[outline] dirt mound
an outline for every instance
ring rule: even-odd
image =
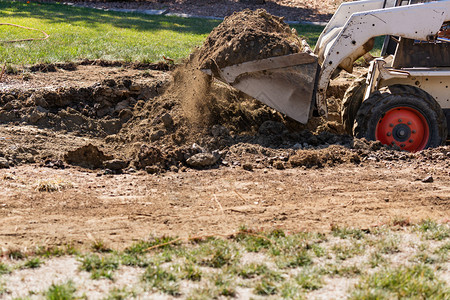
[[[102,137],[118,132],[123,124],[131,118],[133,109],[140,100],[144,101],[159,94],[168,82],[168,77],[161,77],[154,80],[149,80],[145,83],[130,77],[109,78],[85,87],[77,87],[71,86],[55,87],[51,86],[24,88],[19,87],[4,89],[0,96],[0,123],[6,123],[23,122],[43,128],[50,128],[83,134],[87,134]],[[48,68],[41,67],[48,71]],[[32,78],[28,82],[33,82]]]
[[[331,166],[348,162],[353,163],[360,163],[360,156],[356,153],[347,148],[341,146],[333,145],[325,149],[318,150],[303,150],[297,151],[294,155],[289,158],[289,162],[292,167],[298,167],[303,166],[308,168],[315,167],[320,167]]]
[[[204,68],[223,67],[253,60],[296,53],[302,52],[302,41],[298,36],[295,30],[293,30],[284,22],[282,18],[274,16],[261,9],[254,11],[247,9],[225,18],[223,22],[212,31],[199,51],[199,67]]]
[[[67,163],[80,166],[87,168],[100,168],[103,164],[104,161],[111,159],[112,158],[107,156],[95,146],[91,144],[87,144],[89,145],[84,146],[72,151],[68,151],[64,158]]]

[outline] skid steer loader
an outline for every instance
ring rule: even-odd
[[[327,117],[326,91],[330,81],[342,71],[352,72],[354,62],[373,48],[375,36],[385,36],[381,57],[371,61],[367,76],[356,81],[347,91],[343,101],[341,113],[345,130],[357,137],[380,141],[384,144],[395,144],[401,149],[414,152],[430,147],[435,147],[445,143],[450,125],[450,0],[446,0],[418,3],[413,0],[365,0],[342,3],[319,37],[314,52],[305,44],[303,53],[292,54],[247,62],[217,70],[202,70],[208,73],[294,119],[305,124],[314,112]]]

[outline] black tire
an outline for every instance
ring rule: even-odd
[[[376,140],[377,130],[380,135],[379,123],[382,130],[386,126],[387,116],[396,109],[401,112],[410,110],[423,120],[423,124],[427,126],[427,135],[413,137],[414,131],[410,123],[400,124],[394,125],[392,123],[388,126],[393,127],[392,132],[388,132],[389,138],[385,139],[394,139],[394,142],[402,149],[413,151],[418,151],[425,148],[436,147],[444,144],[447,137],[447,124],[445,116],[440,106],[432,96],[423,90],[419,88],[407,85],[392,85],[374,93],[366,100],[362,103],[356,116],[353,131],[354,136],[358,138],[365,138],[369,140]],[[405,134],[405,130],[397,131],[399,125],[406,130],[406,135],[398,136],[398,132]],[[420,142],[420,146],[412,147],[416,140]],[[409,147],[408,142],[414,143]],[[403,139],[409,134],[407,140]],[[382,138],[385,138],[383,134]]]
[[[344,129],[347,133],[351,135],[353,130],[354,121],[363,99],[365,91],[367,87],[366,78],[367,74],[365,74],[352,83],[346,91],[342,101],[341,108],[341,118],[343,125]]]

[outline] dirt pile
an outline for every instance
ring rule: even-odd
[[[246,9],[225,18],[223,22],[212,31],[199,51],[199,67],[209,69],[217,66],[220,68],[248,61],[276,56],[298,53],[302,51],[302,41],[298,36],[295,30],[291,29],[283,20],[282,18],[274,16],[268,13],[263,9],[259,9],[254,11]]]
[[[65,161],[70,164],[77,165],[87,168],[99,168],[103,166],[103,162],[112,158],[107,156],[100,150],[95,146],[91,144],[87,145],[79,148],[72,151],[67,152],[64,157]]]
[[[15,87],[13,84],[2,90],[0,97],[0,123],[26,123],[40,127],[92,135],[102,137],[118,132],[123,124],[127,122],[132,116],[134,107],[139,106],[138,102],[157,96],[168,82],[169,76],[162,76],[156,80],[152,80],[144,84],[127,77],[105,79],[85,87],[68,86],[58,87],[48,86],[27,88]]]

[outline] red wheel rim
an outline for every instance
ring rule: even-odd
[[[413,108],[407,107],[398,107],[388,111],[379,121],[375,133],[375,138],[384,144],[389,145],[397,144],[402,150],[413,152],[419,151],[425,148],[429,138],[429,128],[427,120],[425,118],[420,112]]]

